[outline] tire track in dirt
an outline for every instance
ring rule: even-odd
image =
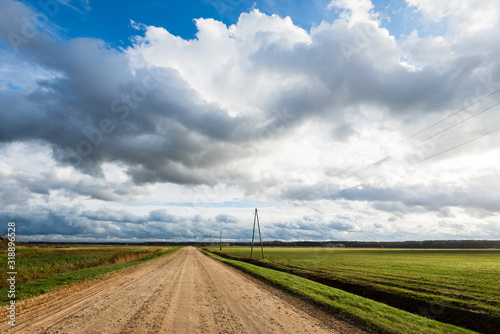
[[[363,333],[359,329],[338,320],[307,304],[269,286],[239,271],[205,255],[193,247],[186,247],[168,256],[142,264],[129,271],[114,276],[75,293],[68,293],[50,303],[19,313],[17,327],[10,327],[4,322],[0,324],[0,332],[5,333],[187,333],[265,333],[273,332],[282,333]]]
[[[149,333],[158,333],[161,328],[169,306],[173,298],[178,292],[180,289],[180,284],[176,283],[181,281],[185,275],[185,262],[188,254],[183,254],[182,259],[176,258],[175,262],[171,263],[176,267],[180,267],[182,270],[171,270],[166,273],[162,283],[126,324],[121,329],[120,334],[141,332],[141,331]]]
[[[216,296],[216,299],[220,299],[225,298],[228,302],[224,305],[225,311],[219,314],[227,314],[227,319],[230,320],[228,324],[230,328],[226,329],[226,333],[261,333],[263,332],[259,329],[264,327],[260,319],[250,315],[240,302],[236,302],[232,294],[224,285],[220,278],[212,272],[208,270],[206,264],[202,262],[202,260],[198,258],[198,263],[200,266],[203,276],[206,277],[206,281],[211,283],[210,288],[211,293]],[[240,324],[237,328],[230,325],[234,323]],[[211,260],[213,259],[207,258],[206,260]]]
[[[182,276],[182,281],[178,282],[176,289],[173,294],[167,309],[167,313],[161,326],[163,330],[173,334],[183,330],[187,333],[193,333],[192,328],[192,322],[189,320],[193,313],[196,314],[196,310],[192,302],[193,291],[196,287],[194,283],[194,270],[191,257],[187,262],[184,262],[184,266],[181,267]]]

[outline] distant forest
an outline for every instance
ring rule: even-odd
[[[433,240],[429,241],[414,241],[392,242],[380,242],[358,241],[323,241],[319,242],[315,241],[296,241],[292,242],[276,241],[267,241],[262,243],[266,247],[339,247],[362,248],[409,248],[432,249],[500,249],[500,240]],[[224,242],[222,246],[250,246],[251,242],[238,242],[232,243]],[[191,245],[206,245],[209,243],[187,243]],[[159,245],[165,243],[145,243],[150,244]],[[218,242],[213,242],[212,245],[218,245]],[[260,246],[256,242],[255,245]]]
[[[266,247],[339,247],[362,248],[400,248],[435,249],[500,249],[500,240],[430,240],[428,241],[377,242],[363,241],[295,241],[291,242],[279,241],[268,241],[262,243]],[[191,242],[156,242],[134,243],[80,243],[58,242],[23,242],[17,244],[30,245],[38,245],[42,244],[53,245],[67,245],[76,244],[99,245],[109,244],[116,245],[140,245],[163,246],[184,246],[188,245],[195,246],[208,246],[209,243]],[[225,241],[221,246],[250,246],[251,242],[229,242]],[[214,241],[212,245],[219,245],[219,243]],[[255,243],[256,247],[261,244]]]
[[[392,242],[381,242],[359,241],[336,241],[314,242],[305,241],[289,242],[274,241],[272,242],[264,242],[264,246],[301,247],[336,247],[379,248],[418,248],[441,249],[451,249],[455,248],[466,249],[486,249],[491,248],[500,249],[500,240],[431,240],[429,241],[414,241]],[[242,243],[236,243],[236,245],[243,245]],[[244,245],[251,245],[249,243],[244,243]]]

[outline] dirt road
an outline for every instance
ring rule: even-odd
[[[67,289],[61,292],[24,303],[25,311],[17,316],[17,327],[8,326],[4,320],[0,326],[1,333],[272,333],[363,333],[354,327],[331,317],[311,306],[209,257],[192,247],[186,247],[171,255],[144,264],[100,282]]]

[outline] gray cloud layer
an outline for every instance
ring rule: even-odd
[[[55,73],[57,77],[39,81],[33,91],[4,91],[1,96],[2,118],[9,124],[8,135],[2,140],[15,141],[42,140],[52,144],[57,160],[77,164],[82,168],[97,170],[103,161],[120,161],[129,167],[129,172],[136,182],[156,182],[165,181],[183,184],[212,183],[204,174],[203,169],[223,164],[241,154],[235,144],[256,140],[259,130],[250,126],[259,123],[244,115],[230,116],[229,111],[214,103],[207,102],[188,85],[177,71],[167,68],[131,69],[126,55],[119,51],[107,48],[102,41],[91,39],[60,40],[41,30],[32,38],[18,46],[20,56],[29,62]],[[291,47],[278,39],[271,42],[257,42],[260,46],[244,60],[253,71],[268,73],[284,78],[303,75],[307,79],[282,91],[268,101],[260,122],[275,122],[275,129],[283,121],[273,117],[272,109],[287,108],[291,124],[319,114],[325,121],[336,122],[343,106],[374,104],[387,108],[394,114],[405,114],[417,112],[435,112],[466,93],[474,90],[476,71],[489,63],[491,76],[497,77],[500,67],[489,58],[489,53],[477,52],[456,57],[444,67],[427,66],[421,71],[409,72],[392,60],[401,54],[394,41],[375,30],[363,47],[347,59],[340,44],[359,39],[355,31],[371,31],[361,23],[351,28],[339,21],[331,26],[321,26],[312,32],[310,44],[299,43]],[[18,2],[4,1],[0,28],[1,34],[9,44],[9,34],[14,33],[21,37],[26,26],[18,18],[22,15],[29,18],[36,14]],[[372,59],[372,51],[385,53],[386,58]]]

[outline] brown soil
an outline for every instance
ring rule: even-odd
[[[173,254],[135,267],[104,280],[78,284],[52,294],[17,303],[16,328],[7,324],[3,309],[0,333],[272,333],[365,333],[352,325],[341,321],[310,305],[209,257],[192,247],[187,247]]]

